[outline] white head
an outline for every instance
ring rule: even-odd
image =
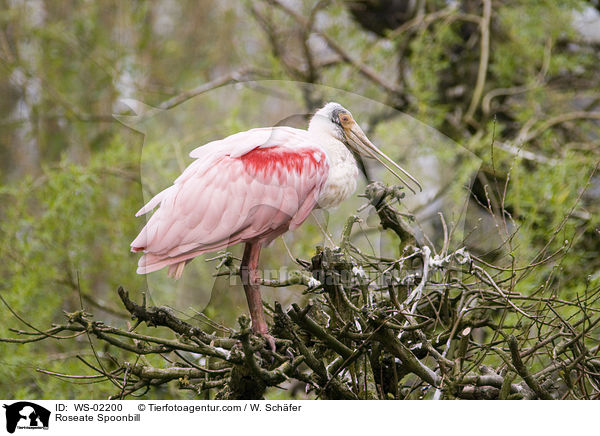
[[[384,161],[387,160],[394,167],[405,175],[412,181],[422,190],[421,186],[418,181],[373,144],[366,136],[354,119],[349,111],[339,104],[334,102],[330,102],[316,112],[309,124],[309,131],[329,135],[343,143],[352,151],[366,157],[375,158],[407,186],[413,193],[415,192],[401,176]]]

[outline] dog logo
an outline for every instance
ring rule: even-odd
[[[43,407],[31,402],[22,401],[8,405],[4,405],[6,417],[6,428],[9,433],[14,433],[17,428],[22,429],[48,429],[51,412]]]

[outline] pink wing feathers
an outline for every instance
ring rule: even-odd
[[[169,266],[169,274],[178,278],[182,273],[186,262],[200,254],[221,249],[240,242],[261,240],[268,243],[289,229],[293,230],[303,222],[315,206],[321,189],[326,181],[329,169],[325,152],[312,144],[306,131],[283,127],[248,130],[195,149],[189,156],[197,158],[175,181],[172,186],[164,190],[147,203],[135,216],[144,214],[161,204],[131,245],[133,252],[142,251],[146,253],[139,260],[137,273],[144,274]]]

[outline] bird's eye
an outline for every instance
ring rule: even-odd
[[[351,123],[351,118],[349,114],[345,113],[341,114],[340,114],[339,118],[342,125],[345,126],[346,126]]]

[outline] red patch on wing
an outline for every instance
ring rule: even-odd
[[[299,175],[306,171],[312,172],[319,166],[325,165],[326,156],[320,149],[314,148],[307,148],[298,150],[294,150],[278,146],[265,148],[257,148],[240,157],[247,171],[257,175],[261,174],[267,176],[277,176],[280,180],[284,171],[289,174],[293,172]]]

